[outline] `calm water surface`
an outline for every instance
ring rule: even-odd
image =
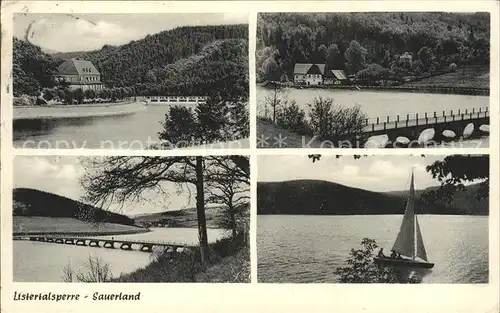
[[[14,121],[14,128],[13,143],[16,148],[55,148],[77,148],[130,149],[145,149],[148,145],[159,144],[158,133],[163,130],[162,124],[169,109],[169,105],[150,105],[145,110],[130,114],[117,116],[59,119],[48,120]]]
[[[290,88],[288,91],[288,97],[295,100],[299,106],[308,112],[308,103],[312,103],[313,99],[318,96],[325,98],[333,98],[335,104],[346,106],[352,106],[359,104],[363,112],[370,118],[401,115],[430,112],[442,112],[443,110],[474,109],[484,108],[489,106],[489,96],[476,96],[445,94],[394,92],[356,91],[344,90],[304,89],[298,89]],[[263,115],[263,104],[266,97],[271,94],[269,89],[257,86],[257,93],[258,113]]]
[[[13,145],[18,148],[65,149],[78,149],[82,148],[103,149],[146,149],[150,146],[160,144],[159,134],[163,129],[162,125],[169,110],[170,105],[148,105],[146,109],[135,113],[117,116],[79,118],[49,119],[14,121],[13,132]],[[194,109],[194,105],[188,106]],[[246,145],[240,148],[247,148]]]
[[[368,118],[373,118],[399,115],[406,117],[407,114],[413,115],[416,113],[426,113],[448,111],[469,110],[489,107],[489,96],[476,96],[445,94],[421,93],[395,92],[387,92],[339,90],[307,89],[297,89],[291,88],[287,90],[288,98],[295,100],[299,107],[305,110],[307,116],[309,109],[308,104],[313,102],[314,98],[320,96],[324,98],[333,98],[335,104],[350,107],[356,105],[360,105],[362,111],[366,114]],[[459,142],[441,143],[439,147],[466,148],[480,148],[489,147],[489,137],[485,136],[474,140],[462,140]],[[257,85],[257,115],[264,116],[266,111],[264,105],[266,97],[272,95],[272,91]],[[373,143],[376,147],[384,147],[385,143],[388,139],[386,135],[381,135],[372,137]],[[269,108],[267,114],[271,114]],[[458,137],[463,134],[457,134]]]
[[[259,215],[257,228],[258,274],[258,282],[293,283],[338,283],[338,277],[333,274],[335,268],[344,266],[352,248],[359,248],[362,239],[366,237],[375,239],[385,251],[389,251],[397,235],[402,216],[398,215],[365,216],[361,215],[349,216],[263,215]],[[423,283],[488,283],[488,217],[462,216],[419,215],[419,221],[429,261],[436,264],[423,278]]]
[[[109,265],[114,278],[123,273],[128,273],[145,266],[151,262],[153,254],[139,251],[126,251],[118,249],[111,249],[38,242],[24,241],[13,241],[13,259],[14,263],[13,276],[15,282],[61,282],[64,267],[70,264],[75,271],[85,271],[85,264],[90,256],[99,258]],[[129,239],[156,241],[171,241],[195,246],[198,242],[197,229],[187,228],[158,228],[148,233],[129,235],[113,236],[116,240],[121,237]],[[209,242],[213,242],[228,235],[227,230],[207,229]]]

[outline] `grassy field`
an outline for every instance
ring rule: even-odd
[[[113,233],[121,233],[119,232],[127,233],[144,232],[145,230],[141,228],[132,226],[109,223],[103,223],[95,224],[89,223],[73,218],[56,217],[20,216],[13,216],[13,232],[16,233],[86,233],[90,234]]]
[[[457,87],[480,88],[490,88],[490,79],[489,68],[484,66],[462,66],[457,68],[456,72],[449,73],[428,78],[405,84],[402,86],[415,87],[425,87],[429,86],[444,87]]]
[[[245,235],[241,234],[237,237],[226,238],[209,245],[210,249],[210,257],[207,265],[201,263],[199,248],[192,248],[185,252],[172,254],[166,253],[157,256],[156,259],[145,267],[128,274],[125,274],[111,281],[114,282],[136,283],[173,282],[213,282],[250,283],[250,248],[248,240],[243,240]]]
[[[309,144],[312,137],[310,136],[302,136],[289,130],[284,129],[275,124],[271,123],[260,118],[257,118],[257,148],[280,148],[280,147],[276,140],[281,136],[283,143],[281,146],[281,148],[300,148],[307,147],[304,144],[311,148],[321,148],[321,143],[318,139]],[[261,142],[261,138],[265,138],[265,142],[262,140]]]

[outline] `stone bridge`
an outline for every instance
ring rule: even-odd
[[[361,136],[357,136],[357,141],[363,144],[367,142],[370,137],[381,135],[387,135],[390,143],[398,142],[398,147],[404,147],[412,141],[418,141],[423,131],[429,129],[434,129],[434,134],[433,138],[427,138],[439,142],[443,142],[456,140],[463,136],[465,128],[472,123],[472,133],[468,135],[468,138],[477,138],[490,132],[481,127],[490,123],[490,113],[488,108],[473,109],[455,110],[410,114],[403,116],[398,115],[366,119],[364,128]]]
[[[77,236],[73,235],[69,236],[63,235],[29,235],[27,236],[14,236],[14,240],[25,240],[51,243],[75,245],[79,246],[100,247],[108,248],[110,249],[119,248],[123,250],[137,250],[145,252],[152,252],[154,246],[162,247],[166,248],[168,252],[176,252],[179,248],[183,249],[190,246],[185,244],[172,242],[152,241],[123,238],[115,239],[112,237],[97,237]]]

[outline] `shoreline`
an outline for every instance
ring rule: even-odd
[[[26,120],[49,119],[79,118],[116,116],[132,114],[146,109],[146,106],[139,101],[135,102],[99,104],[66,105],[44,106],[13,106],[13,120]]]
[[[356,85],[348,86],[349,85],[331,86],[308,86],[286,85],[285,83],[284,87],[300,90],[301,89],[317,89],[333,91],[337,90],[346,91],[344,90],[353,91],[367,91],[398,92],[418,93],[441,94],[465,95],[476,96],[490,96],[490,88],[468,87],[435,86],[423,86],[419,87],[413,86],[360,86]],[[257,83],[257,85],[268,90],[274,89],[266,86],[266,83]]]
[[[109,231],[77,232],[55,231],[43,232],[37,231],[17,232],[13,232],[13,241],[14,240],[21,240],[14,237],[18,237],[41,236],[73,236],[77,237],[92,236],[104,236],[121,235],[136,234],[147,233],[151,231],[148,229],[138,229],[136,230],[113,231]]]

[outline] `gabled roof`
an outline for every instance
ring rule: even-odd
[[[319,69],[322,75],[324,75],[326,66],[325,64],[321,64],[303,63],[296,63],[294,67],[294,74],[302,74],[304,75],[308,73],[312,66],[316,65]]]
[[[61,75],[98,75],[100,74],[93,64],[89,61],[77,58],[73,58],[63,62],[58,68],[58,73]]]
[[[333,70],[329,71],[339,80],[342,80],[347,79],[347,76],[343,70]]]
[[[307,63],[296,63],[294,69],[294,74],[303,74],[303,75],[307,74],[307,73],[313,64]]]

